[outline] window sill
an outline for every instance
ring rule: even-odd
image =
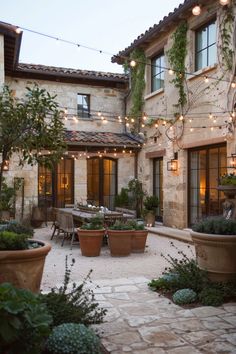
[[[217,66],[217,64],[212,64],[214,65],[211,65],[207,67],[201,69],[197,71],[193,72],[193,76],[190,76],[187,80],[191,81],[192,80],[199,77],[200,76],[204,75],[209,72],[216,70]]]
[[[164,93],[164,88],[161,88],[145,96],[144,99],[147,100],[153,97]]]

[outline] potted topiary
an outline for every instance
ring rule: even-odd
[[[25,288],[35,292],[39,292],[43,271],[46,256],[52,247],[44,242],[32,239],[29,238],[32,236],[32,230],[25,227],[17,223],[11,224],[11,223],[4,228],[6,229],[0,231],[0,266],[1,270],[0,277],[0,283],[9,282],[19,288]]]
[[[236,260],[235,256],[236,252],[236,220],[228,219],[228,220],[222,217],[210,217],[212,218],[207,218],[193,225],[191,233],[192,239],[194,243],[196,252],[197,262],[200,268],[207,270],[211,279],[215,281],[227,281],[236,277]]]
[[[131,220],[127,223],[129,224],[134,228],[133,232],[131,244],[131,252],[134,253],[144,253],[145,249],[148,232],[148,230],[146,230],[143,222],[138,222],[135,220]]]
[[[104,224],[104,220],[103,216],[99,215],[95,215],[97,216],[92,217],[88,223],[84,223],[78,230],[78,235],[80,244],[81,252],[83,256],[92,257],[99,256],[100,254],[103,239],[105,231]]]
[[[143,203],[144,204],[144,208],[143,212],[147,226],[154,226],[155,222],[156,211],[158,206],[159,206],[159,200],[157,196],[153,195],[151,196],[146,196]]]
[[[219,178],[219,181],[218,190],[223,191],[226,197],[230,199],[232,199],[235,197],[236,193],[236,175],[233,173],[226,173]]]
[[[110,251],[111,256],[128,256],[131,252],[131,243],[134,229],[133,226],[128,223],[123,222],[117,220],[114,225],[109,227],[108,232],[108,240]]]

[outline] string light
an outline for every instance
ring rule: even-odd
[[[174,73],[175,72],[171,69],[168,70],[169,75],[173,75]]]
[[[209,82],[209,79],[206,75],[204,78],[204,82],[207,83]]]
[[[28,28],[22,27],[17,27],[16,32],[21,31],[25,31],[38,35],[55,40],[58,42],[56,43],[61,42],[76,46],[77,47],[86,49],[94,51],[100,53],[108,55],[114,57],[120,58],[124,60],[130,60],[130,58],[128,57],[122,56],[112,53],[99,49],[71,41],[65,39],[40,32]],[[179,73],[179,76],[183,76],[183,74],[191,76],[202,77],[206,76],[205,75],[201,75],[194,73],[186,72],[182,72],[184,73]],[[170,75],[174,73],[174,72],[171,68],[163,67],[165,66],[154,65],[156,67],[160,69],[167,70],[168,70]],[[196,5],[191,11],[195,12],[197,16],[200,9],[200,13],[201,11],[200,5]],[[218,77],[216,77],[208,76],[208,79],[217,80],[218,82]],[[229,3],[229,0],[219,0],[225,3]],[[236,83],[232,83],[231,85],[234,89],[236,87]],[[140,61],[134,61],[136,65],[139,63],[143,63]],[[229,80],[228,80],[223,79],[220,81],[229,82]],[[153,65],[145,62],[146,65]],[[130,63],[133,61],[132,59]]]
[[[183,115],[180,115],[179,118],[180,121],[183,121],[184,119]]]
[[[192,14],[195,16],[199,16],[201,12],[201,7],[199,5],[195,5],[197,6],[194,6],[192,10]]]
[[[19,27],[17,27],[16,32],[18,34],[20,34],[22,31],[23,30]]]
[[[135,60],[131,60],[130,62],[130,66],[133,67],[137,66],[136,65],[136,61]]]
[[[228,0],[221,0],[219,1],[222,6],[228,5],[230,1]]]

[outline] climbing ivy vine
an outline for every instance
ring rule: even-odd
[[[131,68],[131,95],[132,105],[129,114],[131,116],[135,119],[135,125],[134,123],[135,130],[138,130],[140,125],[140,119],[142,115],[143,110],[144,102],[143,96],[145,87],[145,75],[146,59],[145,54],[143,50],[139,48],[137,48],[131,53],[130,58],[132,60],[136,61],[136,66]]]
[[[234,22],[235,16],[233,12],[233,8],[234,4],[232,3],[233,4],[224,7],[224,12],[222,20],[220,24],[221,49],[222,57],[223,64],[227,70],[231,71],[232,70],[233,58],[233,42],[232,44],[233,38]]]
[[[175,32],[174,32],[172,36],[173,42],[172,46],[167,53],[168,58],[171,69],[174,71],[175,78],[172,81],[179,92],[178,107],[183,108],[187,101],[186,93],[184,88],[185,76],[186,69],[185,68],[185,60],[187,53],[187,28],[188,30],[187,22],[182,22],[177,28]]]

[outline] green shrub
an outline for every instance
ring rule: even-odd
[[[10,231],[19,234],[26,234],[30,236],[31,237],[33,237],[34,231],[32,227],[24,225],[16,221],[11,221],[5,226],[5,230],[8,231]]]
[[[28,290],[14,288],[10,283],[5,283],[0,286],[0,353],[15,354],[40,354],[46,338],[50,331],[50,326],[52,319],[48,313],[45,305],[41,303],[39,296],[34,294]]]
[[[145,226],[143,222],[138,222],[135,220],[131,220],[127,221],[127,224],[131,226],[134,230],[145,230]]]
[[[173,295],[173,299],[174,303],[178,304],[179,305],[189,304],[195,302],[197,299],[197,293],[191,289],[187,288],[185,289],[181,289],[176,291]]]
[[[201,270],[198,266],[195,259],[189,258],[184,252],[180,250],[175,246],[173,242],[170,242],[171,246],[175,248],[177,253],[183,257],[180,259],[176,258],[169,254],[167,256],[161,255],[170,265],[170,267],[166,267],[164,274],[175,274],[175,278],[171,280],[172,289],[175,290],[186,288],[190,288],[197,292],[201,291],[209,281],[207,273],[205,270]]]
[[[128,189],[126,188],[121,188],[121,192],[115,196],[115,206],[118,207],[128,207],[130,206],[130,202],[128,193]]]
[[[21,250],[28,249],[28,241],[29,235],[25,234],[18,234],[13,232],[7,231],[3,231],[1,232],[0,233],[0,250]]]
[[[115,225],[110,226],[109,229],[114,230],[132,230],[134,229],[133,226],[128,223],[117,220],[116,221],[114,224]]]
[[[71,271],[75,261],[73,259],[70,269],[68,266],[68,259],[66,256],[65,266],[65,270],[64,281],[63,285],[58,289],[52,288],[48,294],[41,294],[42,302],[46,304],[49,312],[53,318],[53,326],[59,325],[63,323],[71,322],[76,323],[81,323],[86,325],[98,323],[102,323],[104,317],[107,311],[99,307],[98,302],[95,302],[94,295],[93,291],[85,287],[91,273],[91,271],[79,286],[74,283],[71,290],[67,289],[70,282]]]
[[[236,220],[232,219],[226,219],[223,217],[209,217],[197,223],[192,227],[193,231],[203,233],[213,234],[230,235],[236,235]]]
[[[153,290],[171,290],[172,288],[172,284],[167,280],[163,277],[161,277],[157,279],[152,279],[148,284],[149,287]]]
[[[50,353],[55,354],[100,354],[100,341],[93,331],[89,329],[82,324],[68,323],[64,323],[54,328],[48,339],[46,344],[46,348]]]
[[[151,196],[146,196],[146,198],[145,198],[143,203],[146,210],[151,211],[156,209],[159,205],[159,200],[157,196],[153,195]]]
[[[99,215],[96,215],[90,219],[88,223],[84,223],[81,227],[81,229],[88,230],[100,230],[104,228],[104,220],[103,216]]]
[[[224,292],[221,288],[221,290],[214,287],[210,288],[206,288],[202,290],[199,294],[199,299],[203,305],[210,306],[219,306],[223,304],[224,300]]]

